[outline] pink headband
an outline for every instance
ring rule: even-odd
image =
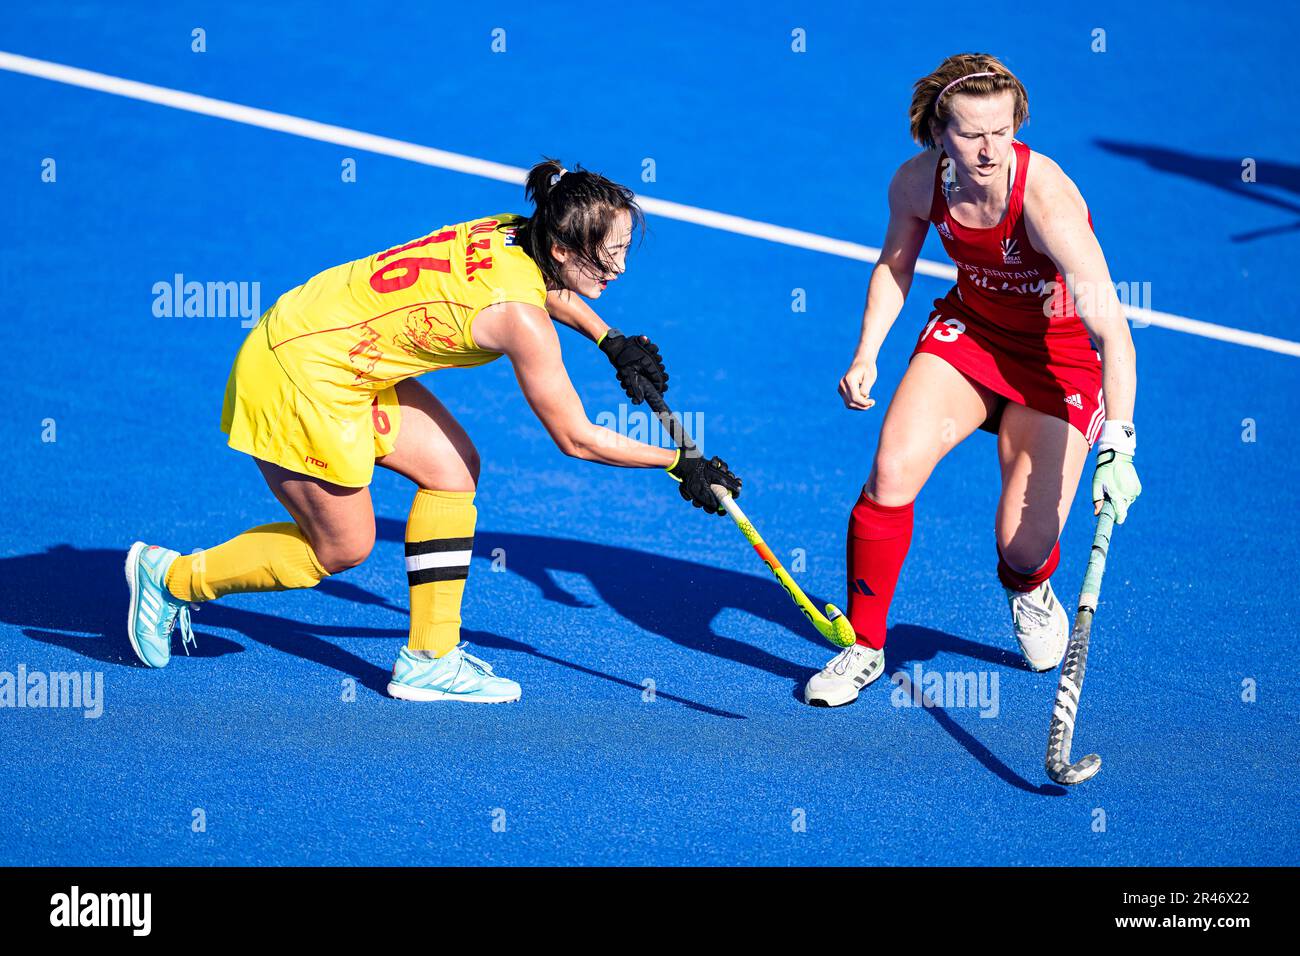
[[[992,72],[977,72],[960,77],[951,82],[940,91],[935,101],[936,103],[953,87],[967,79],[978,77],[989,77],[998,75]]]

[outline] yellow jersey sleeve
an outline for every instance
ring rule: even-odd
[[[472,320],[486,306],[513,301],[545,307],[546,289],[540,269],[516,242],[516,229],[524,218],[513,214],[501,214],[443,227],[418,239],[325,271],[281,297],[267,315],[267,333],[281,365],[294,380],[375,391],[433,369],[480,366],[499,357],[500,353],[478,348],[472,337]]]

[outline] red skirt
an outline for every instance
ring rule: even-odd
[[[980,427],[996,434],[1005,402],[1011,401],[1064,420],[1081,433],[1091,447],[1099,435],[1105,417],[1101,358],[1080,320],[1076,331],[1054,330],[1041,336],[1012,332],[967,310],[951,292],[948,298],[935,300],[935,309],[917,341],[913,354],[926,353],[937,355],[973,381],[987,388],[1004,399]]]

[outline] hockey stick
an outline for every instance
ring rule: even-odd
[[[837,647],[846,648],[853,646],[856,641],[856,635],[846,616],[832,604],[826,604],[824,614],[820,612],[784,568],[725,487],[714,483],[711,488],[728,514],[783,588],[821,635]],[[683,455],[696,457],[702,454],[687,434],[678,416],[668,408],[662,397],[651,384],[643,383],[646,400]]]
[[[1074,763],[1069,762],[1072,737],[1086,666],[1091,626],[1096,611],[1115,515],[1113,503],[1108,499],[1103,502],[1080,595],[1078,610],[1060,676],[1050,727],[1045,769],[1051,779],[1059,784],[1074,785],[1090,778],[1100,769],[1101,757],[1093,752]]]

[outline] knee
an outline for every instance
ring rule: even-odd
[[[476,492],[481,468],[481,463],[478,451],[471,443],[457,444],[455,455],[432,462],[417,483],[423,488],[445,491],[462,492]]]
[[[364,563],[372,551],[375,539],[372,533],[370,536],[360,535],[349,538],[332,540],[313,548],[322,567],[331,575],[340,573]]]
[[[913,501],[919,492],[921,482],[915,457],[903,449],[881,447],[877,452],[867,489],[872,498],[879,503],[888,507],[901,506]]]
[[[1051,556],[1055,545],[1055,541],[1042,542],[1025,540],[1022,536],[1017,536],[1008,541],[998,541],[998,548],[1001,558],[1012,571],[1019,574],[1031,574],[1044,566]]]

